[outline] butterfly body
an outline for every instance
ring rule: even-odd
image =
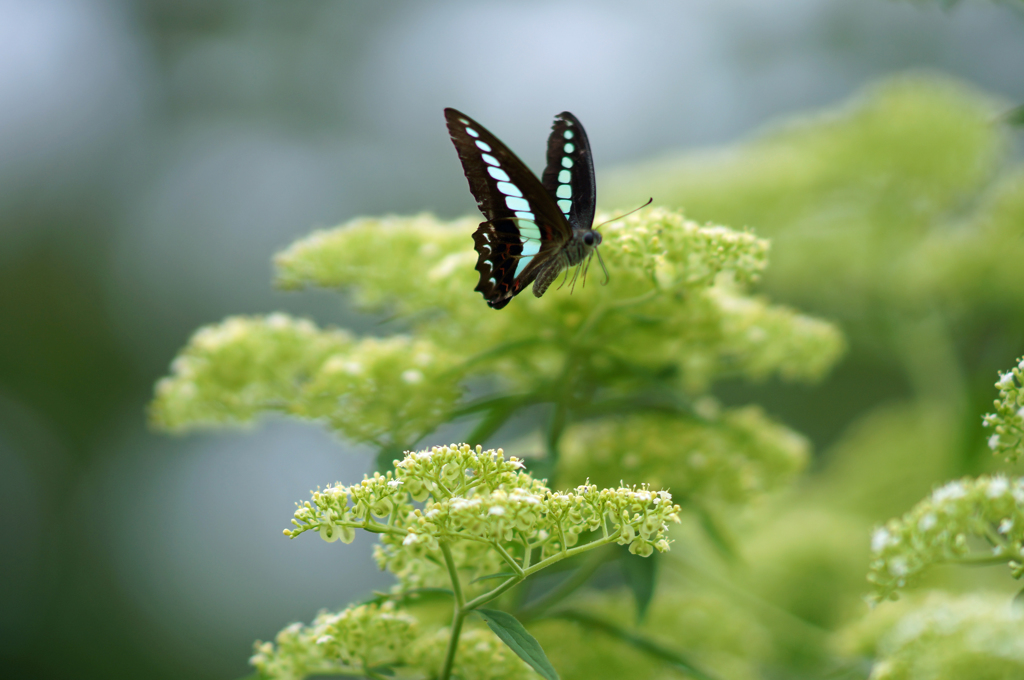
[[[588,139],[580,123],[571,113],[564,112],[556,116],[548,142],[547,165],[541,181],[497,138],[465,114],[450,108],[444,110],[449,133],[456,148],[471,190],[485,219],[473,234],[480,280],[475,290],[480,291],[492,308],[501,309],[516,295],[532,283],[535,296],[540,297],[563,270],[582,265],[601,243],[601,234],[592,228],[596,201],[593,165]]]

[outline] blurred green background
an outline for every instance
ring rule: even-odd
[[[371,465],[369,453],[340,444],[313,427],[274,421],[253,430],[171,438],[146,432],[145,409],[153,384],[194,329],[230,314],[284,310],[374,333],[376,326],[328,294],[281,295],[270,287],[270,256],[303,233],[359,215],[431,211],[448,218],[475,210],[444,129],[441,109],[453,105],[478,118],[537,169],[552,114],[568,108],[584,122],[595,149],[601,205],[633,207],[652,195],[657,203],[682,206],[693,216],[773,237],[773,266],[765,286],[774,298],[841,323],[852,351],[827,384],[816,387],[723,385],[724,399],[755,403],[811,437],[825,462],[852,447],[886,461],[920,446],[913,475],[852,487],[841,467],[820,473],[816,491],[877,521],[904,510],[936,481],[983,469],[979,416],[991,403],[995,373],[1024,352],[1024,277],[1015,273],[1022,242],[1020,177],[1006,170],[1020,157],[1020,136],[983,123],[1024,98],[1024,18],[1019,3],[963,2],[948,10],[932,4],[850,0],[581,2],[455,2],[115,0],[0,0],[0,583],[0,661],[8,678],[236,677],[244,674],[253,639],[270,637],[290,620],[309,620],[319,607],[338,607],[387,582],[373,568],[365,535],[348,547],[281,538],[294,502],[319,483],[357,479]],[[771,121],[841,104],[873,82],[910,69],[929,69],[961,80],[875,89],[851,120],[779,127]],[[875,130],[891,157],[865,156],[862,132]],[[962,231],[996,223],[996,240],[964,240]],[[907,135],[885,127],[892,111],[906,113]],[[790,604],[811,621],[817,616],[811,601]],[[775,544],[751,548],[770,561]]]

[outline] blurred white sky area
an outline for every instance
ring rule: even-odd
[[[570,109],[586,124],[597,162],[598,198],[602,169],[679,149],[733,142],[775,118],[839,102],[873,79],[907,69],[930,68],[958,76],[1011,102],[1024,102],[1024,23],[1020,12],[988,2],[966,2],[948,12],[933,4],[879,0],[697,0],[468,2],[259,1],[0,0],[0,265],[10,265],[45,241],[97,278],[110,326],[133,370],[155,381],[194,328],[232,313],[260,313],[282,308],[344,323],[349,317],[328,297],[288,297],[271,291],[271,254],[310,230],[364,214],[433,211],[448,218],[475,210],[443,123],[442,108],[454,105],[478,119],[538,169],[552,115]],[[172,439],[144,432],[142,394],[109,424],[77,473],[47,430],[45,414],[28,415],[40,433],[15,441],[0,428],[0,511],[6,531],[1,565],[25,586],[0,597],[0,646],[14,648],[48,625],[32,598],[47,591],[47,560],[72,531],[109,571],[110,605],[127,610],[133,643],[154,657],[193,658],[204,673],[242,674],[251,639],[269,636],[292,619],[310,620],[319,606],[339,606],[384,583],[371,564],[368,539],[341,548],[306,536],[292,543],[280,537],[292,505],[319,484],[359,478],[370,462],[308,426],[276,423],[250,431]],[[65,482],[75,515],[51,535],[38,531],[57,484]],[[27,407],[0,387],[0,412],[23,413]]]

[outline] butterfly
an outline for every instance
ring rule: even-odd
[[[475,290],[481,292],[490,307],[501,310],[516,295],[532,283],[534,296],[540,297],[563,270],[577,266],[574,282],[583,264],[595,253],[602,240],[601,234],[592,228],[596,206],[595,177],[590,146],[583,127],[573,114],[564,111],[555,117],[547,146],[547,164],[542,180],[538,179],[517,156],[485,128],[466,115],[452,108],[445,108],[445,114],[448,130],[479,208],[485,219],[473,234],[480,280]]]

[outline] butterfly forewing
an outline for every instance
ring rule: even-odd
[[[474,234],[474,244],[479,255],[476,268],[481,276],[477,288],[493,308],[502,308],[516,294],[531,283],[544,263],[572,237],[571,228],[553,198],[536,177],[507,147],[483,127],[461,112],[450,108],[444,110],[449,133],[456,148],[471,190],[486,220]]]
[[[559,209],[574,229],[588,229],[592,226],[596,205],[596,183],[590,146],[584,129],[574,115],[568,112],[562,112],[555,117],[547,148],[547,165],[543,175],[543,186],[555,200]]]

